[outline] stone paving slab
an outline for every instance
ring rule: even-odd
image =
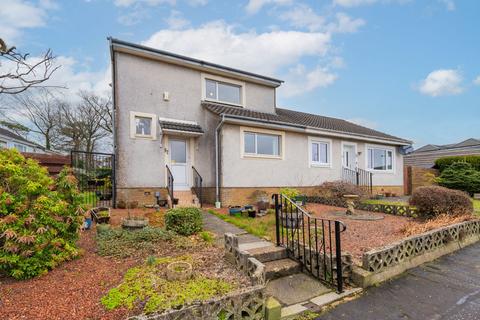
[[[330,292],[331,290],[315,279],[303,273],[300,273],[280,278],[269,282],[266,288],[266,293],[273,296],[283,304],[287,306],[307,301],[317,296]]]

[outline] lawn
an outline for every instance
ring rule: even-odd
[[[367,199],[369,200],[365,200],[361,203],[376,205],[389,205],[404,206],[408,206],[408,203],[401,201],[389,201],[381,199]]]
[[[475,215],[480,216],[480,200],[478,199],[472,199],[474,208],[474,211]]]
[[[209,209],[208,212],[215,215],[221,219],[238,227],[257,237],[264,238],[271,241],[275,241],[275,213],[270,213],[263,217],[252,218],[248,217],[238,216],[231,216],[226,213],[218,211],[220,210]]]

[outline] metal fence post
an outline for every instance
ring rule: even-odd
[[[335,221],[335,240],[336,254],[337,284],[337,289],[338,293],[343,292],[343,279],[342,271],[341,250],[341,244],[340,227],[340,223],[339,221]]]
[[[279,219],[280,219],[279,211],[278,198],[278,194],[274,194],[275,215],[276,231],[276,242],[277,246],[280,246],[280,223]]]

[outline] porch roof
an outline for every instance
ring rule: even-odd
[[[196,134],[196,135],[203,134],[204,132],[200,125],[195,122],[191,121],[188,121],[172,119],[159,118],[160,128],[161,126],[162,131],[167,132],[180,132]]]

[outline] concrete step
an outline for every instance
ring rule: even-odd
[[[273,261],[265,262],[265,270],[266,280],[271,280],[295,274],[301,272],[300,264],[294,260],[288,259],[277,260]]]
[[[287,258],[287,253],[286,249],[282,247],[272,246],[269,246],[265,247],[258,248],[252,249],[247,251],[254,257],[261,262],[267,262],[284,259]]]
[[[174,191],[174,199],[178,199],[178,203],[175,207],[200,207],[200,205],[198,199],[195,194],[194,194],[190,191]]]

